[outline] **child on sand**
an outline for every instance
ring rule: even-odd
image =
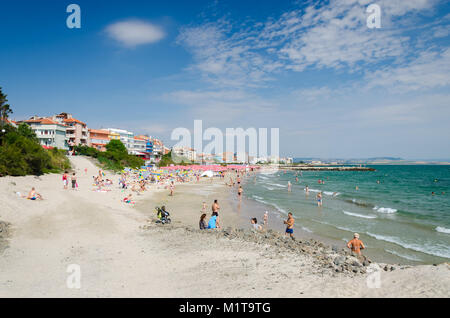
[[[36,200],[38,199],[43,200],[42,196],[38,193],[36,192],[34,187],[33,186],[27,197],[26,198],[30,200]]]
[[[131,192],[127,197],[123,199],[123,203],[124,202],[128,204],[134,204],[134,203],[132,200],[131,202],[132,196]]]
[[[77,186],[77,180],[76,175],[74,172],[71,178],[72,188],[72,190],[75,190]]]
[[[66,189],[67,189],[68,185],[68,178],[67,171],[65,171],[62,177],[63,183],[63,188]]]
[[[170,196],[173,196],[174,191],[175,187],[174,183],[172,180],[169,186],[170,192]]]

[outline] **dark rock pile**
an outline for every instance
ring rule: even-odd
[[[340,249],[335,246],[331,247],[327,246],[320,242],[313,239],[305,240],[300,240],[295,238],[285,237],[283,234],[270,229],[266,231],[257,232],[252,230],[236,229],[231,227],[220,230],[200,230],[185,226],[173,224],[169,226],[158,226],[154,225],[143,227],[147,229],[155,228],[169,230],[178,229],[182,229],[189,232],[233,240],[240,240],[257,244],[270,246],[279,252],[293,253],[304,256],[310,256],[316,266],[332,273],[342,273],[354,275],[359,274],[366,274],[368,266],[373,262],[365,256],[358,256],[345,249]],[[387,265],[383,270],[394,270],[394,267]]]

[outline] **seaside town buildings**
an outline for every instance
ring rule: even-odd
[[[173,147],[172,150],[172,152],[176,155],[180,157],[186,158],[186,160],[193,162],[197,160],[197,155],[195,150],[189,147]]]
[[[111,135],[114,135],[114,139],[117,139],[121,141],[130,153],[133,149],[134,143],[134,133],[125,130],[113,128],[109,128],[107,129]]]
[[[69,149],[72,150],[76,146],[82,145],[87,146],[89,137],[88,134],[88,129],[86,124],[74,118],[73,118],[72,114],[66,113],[62,113],[55,115],[53,115],[51,119],[61,124],[66,126],[66,136],[68,140]]]
[[[28,124],[35,133],[40,143],[44,147],[49,148],[53,147],[69,151],[73,151],[75,146],[87,146],[92,147],[100,151],[106,151],[106,145],[112,140],[120,140],[126,148],[128,153],[143,158],[147,164],[160,162],[162,156],[167,154],[171,151],[178,156],[185,158],[185,161],[196,162],[204,164],[233,163],[251,164],[264,163],[279,163],[290,164],[293,162],[292,158],[255,157],[245,153],[240,156],[236,153],[230,152],[226,152],[218,154],[197,153],[195,149],[188,147],[177,147],[169,148],[165,146],[161,140],[147,135],[136,135],[132,132],[122,129],[115,128],[99,129],[88,128],[85,123],[75,118],[69,113],[62,113],[47,117],[41,117],[35,116],[30,119],[16,122],[9,121],[15,125],[22,123]]]
[[[46,148],[57,148],[65,150],[69,150],[69,146],[68,141],[69,139],[66,135],[66,130],[67,126],[48,118],[41,118],[36,116],[18,123],[27,123],[35,133],[41,145]]]
[[[124,145],[129,153],[141,157],[149,163],[155,163],[159,161],[163,155],[169,153],[170,149],[164,146],[163,142],[159,139],[144,135],[135,136],[134,133],[123,129],[112,128],[104,129],[98,129],[88,128],[85,123],[75,118],[69,113],[61,113],[46,117],[34,116],[27,120],[17,121],[8,120],[8,123],[16,127],[21,123],[27,123],[35,133],[41,145],[47,148],[57,148],[69,151],[73,151],[75,146],[87,146],[92,147],[100,151],[106,151],[106,145],[112,140],[120,140]]]
[[[88,129],[89,133],[89,137],[88,146],[96,149],[103,152],[106,151],[106,145],[109,143],[110,139],[110,135],[109,131],[105,130],[92,129]]]

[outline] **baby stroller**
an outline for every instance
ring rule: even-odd
[[[155,208],[157,215],[158,221],[157,219],[156,223],[166,224],[170,224],[171,223],[170,214],[165,210],[165,206],[160,207],[155,207]]]

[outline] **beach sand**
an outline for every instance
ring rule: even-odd
[[[75,156],[72,161],[78,176],[79,191],[63,190],[61,176],[52,174],[39,177],[0,177],[0,220],[10,224],[0,237],[0,245],[8,245],[5,250],[0,249],[0,297],[450,297],[450,268],[448,264],[406,267],[380,273],[380,288],[367,288],[367,274],[337,273],[317,265],[316,259],[307,253],[291,252],[285,248],[238,238],[230,239],[219,232],[197,231],[202,202],[206,200],[209,214],[212,201],[217,198],[221,206],[220,216],[223,227],[248,227],[248,221],[237,212],[229,198],[231,191],[218,180],[177,186],[173,197],[169,197],[167,190],[153,188],[140,196],[134,196],[136,207],[120,202],[128,193],[113,186],[111,192],[101,193],[92,191],[92,177],[99,170],[89,159]],[[167,205],[173,221],[171,225],[157,225],[150,220],[155,217],[154,206]],[[79,264],[81,271],[81,289],[68,288],[66,282],[70,274],[66,271],[71,264]],[[30,201],[22,198],[15,193],[26,194],[33,185],[44,197],[44,201]],[[112,181],[117,182],[118,177],[114,176]],[[83,173],[88,167],[88,174]]]

